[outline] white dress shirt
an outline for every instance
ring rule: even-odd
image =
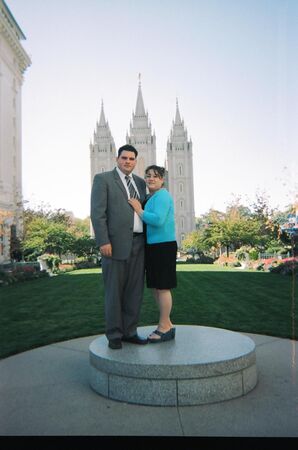
[[[143,223],[141,219],[135,211],[134,213],[134,223],[133,232],[142,233],[143,231]],[[130,198],[130,195],[125,177],[127,176],[117,167],[116,168],[116,169],[127,192],[128,198]],[[129,175],[131,182],[139,196],[140,198],[140,195],[136,185],[133,178],[131,174]]]

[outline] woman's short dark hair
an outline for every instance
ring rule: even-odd
[[[165,168],[164,168],[160,166],[155,165],[151,165],[146,168],[145,173],[146,174],[151,170],[153,170],[154,174],[160,178],[164,178],[165,174]]]

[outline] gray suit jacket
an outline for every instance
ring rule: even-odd
[[[134,210],[129,204],[126,190],[115,168],[114,170],[98,174],[94,177],[91,195],[91,220],[95,235],[97,245],[101,246],[108,243],[112,243],[112,258],[121,260],[127,259],[130,254],[132,245],[133,233]],[[133,174],[134,180],[140,194],[140,201],[143,202],[146,195],[146,185],[143,179]]]

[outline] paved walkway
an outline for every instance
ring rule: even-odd
[[[251,334],[245,334],[255,341],[257,358],[258,384],[251,392],[240,398],[212,404],[196,406],[167,407],[144,406],[118,402],[102,397],[93,391],[89,385],[89,344],[98,336],[93,336],[57,343],[22,353],[0,361],[0,436],[149,436],[194,437],[198,436],[213,437],[298,437],[298,368],[297,341]]]

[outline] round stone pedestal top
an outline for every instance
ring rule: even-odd
[[[217,328],[198,326],[176,325],[176,338],[167,342],[143,345],[132,344],[123,342],[123,347],[119,350],[113,350],[109,348],[107,338],[102,336],[94,340],[90,345],[90,360],[94,366],[111,373],[143,378],[146,369],[146,377],[176,378],[177,376],[190,377],[210,376],[239,370],[255,362],[255,345],[252,339],[237,332]],[[146,337],[154,330],[154,326],[147,326],[138,328],[139,335]]]

